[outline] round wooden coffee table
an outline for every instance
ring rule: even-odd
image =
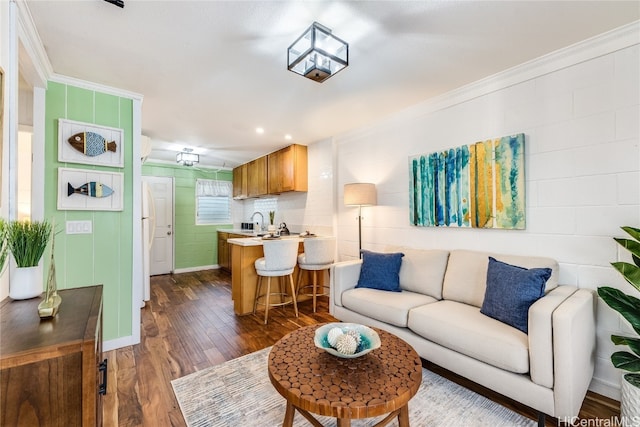
[[[296,410],[315,426],[323,427],[311,414],[335,417],[339,427],[350,426],[350,419],[367,418],[389,414],[376,426],[384,426],[397,417],[400,427],[409,427],[408,402],[418,392],[422,379],[422,367],[420,357],[410,345],[393,334],[374,328],[381,338],[381,347],[359,358],[347,359],[334,356],[314,346],[314,332],[320,325],[314,325],[301,328],[287,335],[273,345],[268,358],[268,371],[271,382],[275,388],[287,401],[286,411],[283,426],[292,426]]]

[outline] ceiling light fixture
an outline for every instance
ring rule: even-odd
[[[294,72],[317,82],[322,82],[343,69],[348,66],[348,53],[349,47],[346,42],[332,35],[331,30],[315,21],[288,49],[288,70]]]
[[[199,163],[199,155],[191,152],[194,150],[189,148],[184,148],[182,152],[177,153],[176,160],[177,163],[186,166],[192,166],[196,163]]]
[[[258,127],[257,129],[256,127],[256,133],[259,134],[264,134],[265,131],[264,130],[262,127]]]

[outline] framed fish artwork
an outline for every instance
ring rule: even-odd
[[[58,122],[58,161],[63,162],[114,167],[124,167],[124,146],[124,130],[95,124],[84,123],[60,118]]]
[[[64,210],[123,211],[123,189],[124,173],[70,168],[58,168],[58,187],[57,210]]]

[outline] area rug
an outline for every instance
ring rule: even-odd
[[[286,404],[283,397],[279,395],[270,382],[267,371],[267,360],[270,347],[172,381],[172,385],[186,423],[190,427],[259,427],[282,426]],[[467,426],[535,426],[537,423],[424,368],[421,388],[409,403],[410,421],[412,426],[430,426],[434,427]],[[373,426],[379,418],[352,421],[352,426],[357,427]],[[294,421],[294,426],[306,426],[311,425],[297,412]],[[324,426],[336,426],[336,419],[327,417],[318,417]],[[396,419],[390,426],[397,426]]]

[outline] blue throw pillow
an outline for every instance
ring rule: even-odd
[[[377,253],[365,250],[361,250],[362,258],[363,262],[361,267],[360,274],[356,288],[367,288],[398,292],[401,292],[399,281],[399,272],[401,265],[403,253]]]
[[[552,273],[551,268],[536,268],[528,269],[501,262],[489,256],[485,297],[480,312],[488,316],[528,333],[528,312],[531,305],[544,295],[545,286]]]

